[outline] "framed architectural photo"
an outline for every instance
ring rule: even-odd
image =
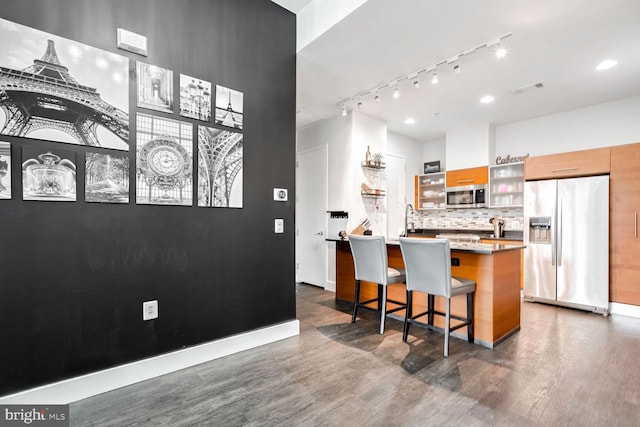
[[[215,120],[216,124],[237,129],[243,129],[243,93],[220,85],[216,85],[216,97]]]
[[[242,133],[202,126],[198,126],[198,206],[209,207],[218,207],[243,208],[243,137]]]
[[[156,66],[137,61],[137,106],[143,108],[169,113],[173,113],[173,71]]]
[[[193,190],[193,127],[191,123],[161,118],[156,116],[137,113],[137,154],[136,203],[141,204],[151,204],[192,206]]]
[[[0,199],[11,199],[11,144],[7,142],[0,142]]]
[[[180,74],[180,116],[187,117],[209,122],[211,117],[211,83],[206,81],[182,74]]]
[[[125,156],[118,156],[106,154],[86,152],[85,167],[85,201],[90,202],[113,203],[129,203],[129,158]]]
[[[0,134],[129,151],[129,61],[126,57],[63,38],[2,19],[0,19]]]
[[[23,146],[22,151],[23,198],[23,200],[56,201],[76,201],[76,153],[72,151],[55,149],[46,149],[30,146]]]

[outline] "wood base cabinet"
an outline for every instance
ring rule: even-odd
[[[640,205],[640,143],[611,147],[611,161],[610,232],[610,300],[614,302],[633,305],[640,305],[640,231],[639,227]]]

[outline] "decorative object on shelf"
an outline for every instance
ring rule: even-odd
[[[90,152],[86,154],[85,165],[85,201],[90,202],[113,203],[129,203],[129,158],[125,156],[118,156],[106,154]]]
[[[243,208],[243,133],[202,126],[198,126],[198,206],[211,207]]]
[[[381,153],[377,152],[378,153],[373,153],[371,157],[372,159],[373,165],[376,167],[381,167],[382,164],[383,156]]]
[[[180,116],[192,118],[208,122],[211,117],[211,83],[207,81],[182,74],[180,74]]]
[[[138,113],[137,118],[137,174],[136,203],[141,204],[152,204],[192,206],[193,179],[192,156],[193,156],[192,133],[193,125],[189,123]]]
[[[173,71],[139,61],[137,61],[137,106],[143,108],[155,110],[163,112],[173,113]]]
[[[11,144],[8,142],[0,142],[0,199],[11,199]]]
[[[76,152],[64,150],[45,150],[31,146],[23,146],[22,151],[23,162],[22,166],[23,178],[23,200],[58,201],[76,201]]]
[[[429,162],[424,162],[424,174],[435,173],[440,172],[440,161],[433,161]]]
[[[0,18],[0,111],[0,134],[129,151],[129,61],[126,57],[63,38],[9,21]],[[44,52],[40,58],[35,57],[34,51]],[[98,132],[98,128],[104,128],[108,132]]]
[[[243,128],[243,93],[236,90],[230,89],[216,84],[215,118],[214,120],[215,124],[242,130]]]
[[[384,196],[385,191],[380,189],[374,189],[370,187],[365,183],[361,183],[361,194],[365,196]]]
[[[367,166],[371,164],[371,157],[370,146],[367,146],[367,150],[365,154],[365,165],[367,165]]]

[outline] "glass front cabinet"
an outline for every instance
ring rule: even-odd
[[[443,209],[446,207],[445,184],[445,172],[437,172],[439,173],[434,173],[416,176],[415,192],[415,209],[421,210],[432,209]]]
[[[513,163],[502,165],[489,166],[489,207],[522,207],[524,204],[524,162]]]

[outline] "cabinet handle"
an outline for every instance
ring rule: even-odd
[[[551,173],[562,172],[570,171],[574,171],[580,169],[577,167],[573,167],[569,168],[565,168],[555,169],[551,170]]]
[[[457,180],[457,183],[463,183],[474,182],[474,179],[467,179],[463,180]]]
[[[635,211],[634,214],[634,238],[637,238],[637,219],[637,211]]]

